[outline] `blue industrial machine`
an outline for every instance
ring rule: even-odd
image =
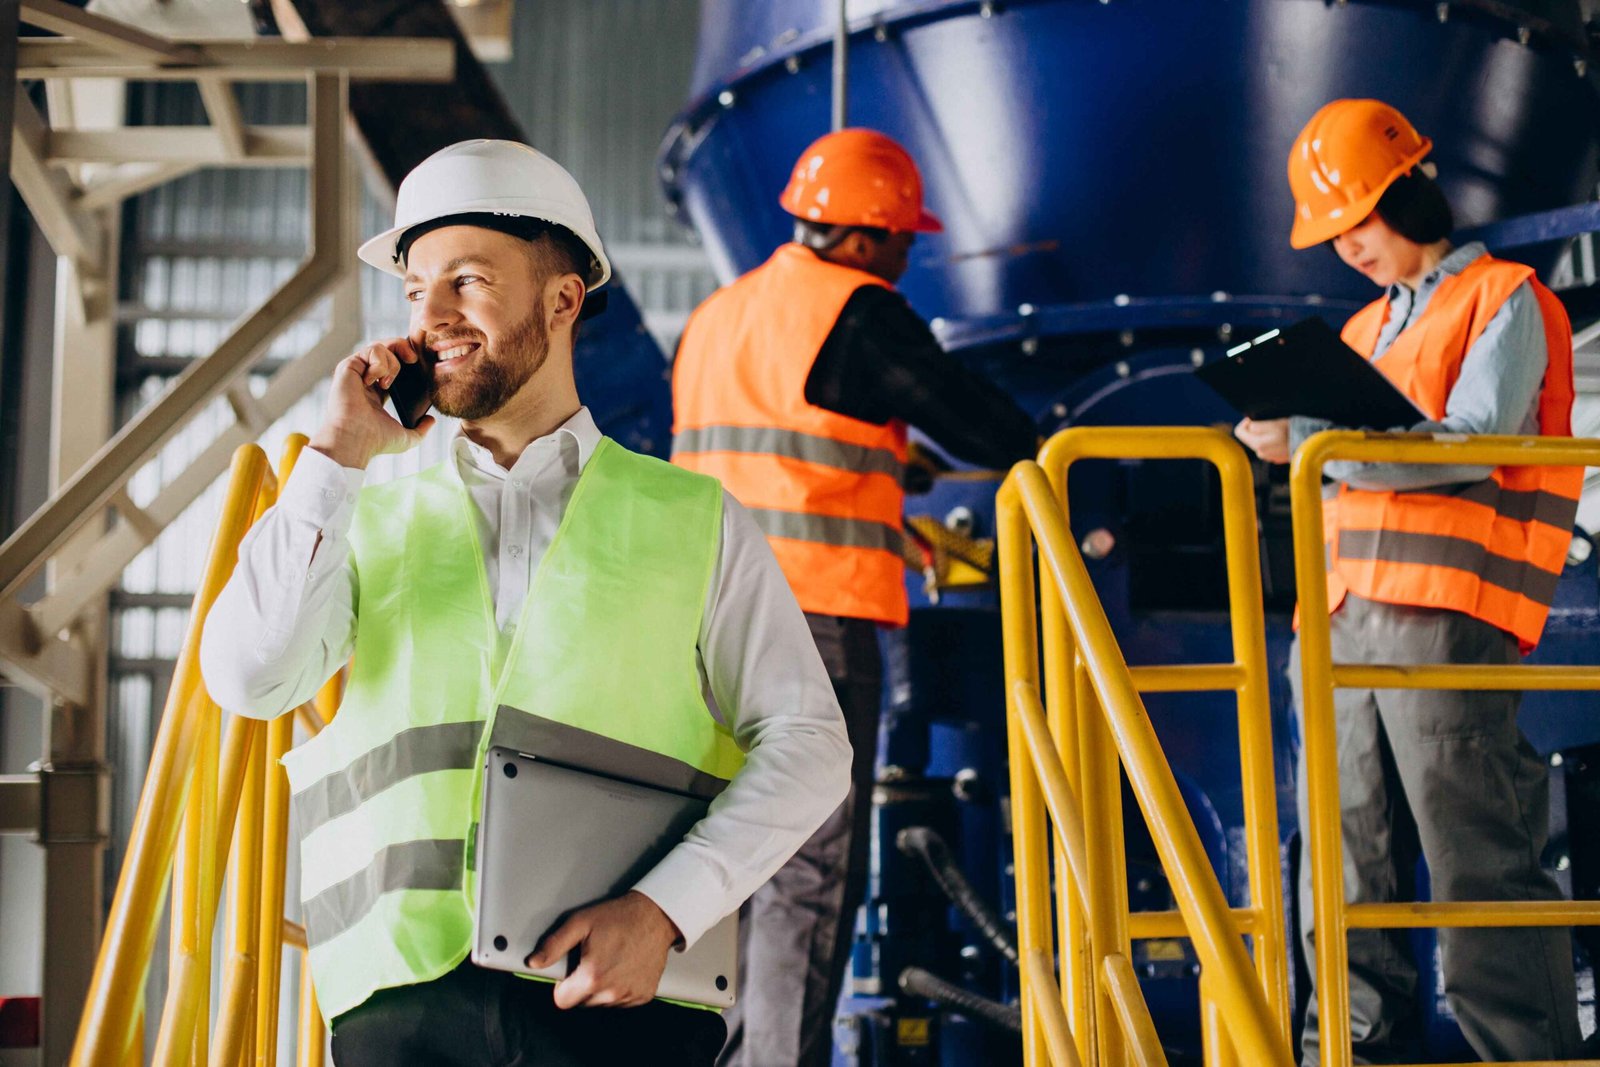
[[[1410,2],[1294,0],[863,0],[849,5],[849,120],[897,137],[922,165],[930,203],[948,228],[919,242],[901,289],[952,351],[1011,390],[1047,434],[1065,426],[1231,423],[1237,416],[1190,375],[1236,340],[1315,313],[1337,324],[1376,294],[1328,250],[1290,251],[1285,152],[1319,105],[1338,96],[1373,96],[1396,104],[1433,140],[1442,183],[1464,227],[1478,227],[1498,250],[1548,270],[1570,235],[1600,228],[1590,206],[1600,114],[1577,0]],[[944,858],[1005,919],[1011,896],[998,616],[991,588],[950,591],[931,604],[915,579],[910,627],[885,637],[889,669],[870,900],[858,926],[853,991],[837,1042],[842,1063],[987,1064],[1016,1054],[1000,1005],[1016,996],[1016,973],[993,931],[955,907],[927,873]],[[776,198],[800,149],[828,128],[835,4],[821,0],[705,0],[691,100],[667,135],[659,162],[666,196],[699,232],[724,280],[758,265],[790,232]],[[1070,494],[1076,534],[1090,540],[1091,567],[1130,663],[1229,659],[1220,513],[1213,476],[1197,463],[1075,464]],[[1224,695],[1150,696],[1148,706],[1226,892],[1244,902],[1242,815],[1232,701]],[[1599,724],[1578,695],[1546,694],[1526,701],[1524,729],[1557,766],[1558,823],[1550,861],[1582,896],[1600,886]],[[1140,943],[1135,961],[1163,1039],[1176,1059],[1198,1056],[1195,962],[1185,941]],[[1261,469],[1259,485],[1271,655],[1282,676],[1293,595],[1283,475]],[[1592,557],[1569,567],[1540,657],[1553,663],[1600,660],[1600,590]],[[992,535],[994,480],[946,480],[909,506],[980,538]],[[1292,784],[1295,736],[1284,682],[1274,700],[1286,872],[1298,862]],[[1171,907],[1171,896],[1138,818],[1126,828],[1134,907]],[[1470,1055],[1425,976],[1429,1053],[1456,1060]],[[1588,321],[1593,293],[1571,291],[1574,320]],[[1422,960],[1432,957],[1432,935],[1417,938]]]

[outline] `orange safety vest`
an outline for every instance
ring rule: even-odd
[[[1336,499],[1325,501],[1324,528],[1329,560],[1328,589],[1330,608],[1337,608],[1347,591],[1378,602],[1455,610],[1479,618],[1517,637],[1524,651],[1532,649],[1541,635],[1570,544],[1583,473],[1582,468],[1510,466],[1498,468],[1483,482],[1400,491],[1363,491],[1340,485]],[[1420,317],[1401,332],[1375,365],[1432,420],[1441,420],[1465,356],[1507,298],[1526,281],[1536,295],[1544,326],[1548,361],[1538,405],[1539,434],[1568,437],[1574,390],[1571,328],[1563,306],[1528,267],[1483,256],[1441,281]],[[1343,340],[1371,359],[1389,310],[1386,296],[1354,314],[1342,331]]]
[[[900,626],[909,619],[900,546],[903,497],[900,478],[907,455],[906,425],[897,420],[881,425],[844,416],[806,402],[805,385],[815,360],[851,294],[864,285],[888,285],[875,275],[827,262],[798,243],[781,245],[767,262],[712,295],[691,316],[680,343],[673,374],[674,424],[673,463],[718,478],[762,528],[802,609],[809,613],[863,618]]]

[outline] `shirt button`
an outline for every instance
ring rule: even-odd
[[[513,545],[509,547],[509,552],[512,557],[520,557],[522,550],[520,546]]]

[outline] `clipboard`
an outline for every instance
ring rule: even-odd
[[[1384,430],[1412,427],[1428,418],[1370,361],[1343,342],[1326,321],[1313,317],[1268,333],[1229,350],[1225,358],[1195,369],[1197,377],[1250,419],[1267,420],[1297,415],[1328,420],[1338,426]]]

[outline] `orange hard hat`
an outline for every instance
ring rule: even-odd
[[[1339,99],[1326,104],[1311,119],[1294,142],[1288,161],[1288,179],[1295,201],[1295,215],[1289,243],[1296,249],[1307,248],[1341,235],[1366,220],[1385,191],[1399,177],[1414,168],[1432,149],[1432,141],[1422,136],[1396,108],[1380,101],[1368,99]]]
[[[780,201],[784,210],[799,219],[831,225],[860,226],[896,231],[937,232],[943,229],[941,221],[923,207],[921,176],[913,159],[900,144],[880,132],[863,128],[849,128],[825,135],[808,146],[798,159]]]

